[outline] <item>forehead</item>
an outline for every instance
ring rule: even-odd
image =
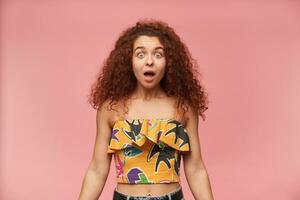
[[[139,36],[134,42],[134,43],[133,47],[135,51],[137,48],[154,49],[159,47],[163,48],[163,46],[160,42],[158,37],[154,36]]]

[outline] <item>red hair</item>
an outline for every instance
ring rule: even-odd
[[[122,101],[126,107],[126,102],[136,87],[137,81],[132,69],[132,61],[133,45],[136,38],[142,35],[151,36],[156,36],[164,47],[164,53],[166,57],[166,69],[165,74],[160,83],[162,88],[167,96],[175,97],[176,101],[176,109],[183,117],[185,119],[184,115],[189,107],[205,120],[204,110],[208,109],[207,104],[207,94],[197,78],[200,74],[197,70],[198,66],[197,62],[192,58],[185,44],[180,39],[180,38],[170,26],[164,22],[155,20],[140,20],[133,26],[123,31],[114,46],[108,57],[105,61],[102,69],[98,75],[97,79],[91,88],[91,92],[88,100],[94,109],[98,109],[106,100],[110,100],[110,106]]]

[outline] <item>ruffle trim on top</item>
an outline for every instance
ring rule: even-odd
[[[161,146],[167,145],[179,151],[190,151],[190,146],[189,137],[185,128],[182,123],[175,119],[127,119],[117,120],[114,125],[113,128],[107,151],[107,153],[114,153],[119,150],[136,145],[140,147],[145,143],[147,139]]]

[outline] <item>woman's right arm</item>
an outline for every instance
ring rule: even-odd
[[[101,108],[97,110],[96,119],[97,131],[93,155],[86,172],[83,181],[81,189],[78,200],[98,200],[101,194],[107,178],[110,168],[111,161],[112,155],[107,153],[107,148],[109,144],[109,140],[111,135],[111,129],[109,123],[109,117],[110,113],[106,108],[106,103],[104,103]]]

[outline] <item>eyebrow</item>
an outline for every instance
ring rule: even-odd
[[[141,46],[139,46],[135,48],[134,51],[136,51],[138,49],[145,49],[145,47]],[[164,48],[160,46],[158,48],[157,46],[154,50],[160,49],[164,50]]]

